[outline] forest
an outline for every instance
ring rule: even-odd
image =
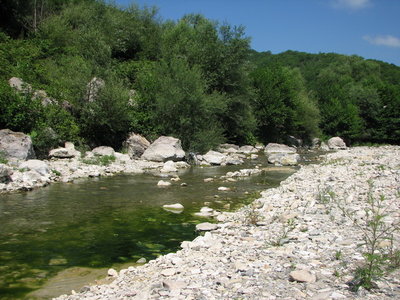
[[[0,127],[23,132],[31,136],[37,154],[45,156],[49,150],[70,140],[82,149],[106,144],[118,150],[129,133],[134,132],[153,140],[161,134],[179,137],[185,150],[202,153],[222,143],[249,144],[286,141],[290,135],[309,143],[315,136],[323,139],[339,135],[350,145],[370,143],[400,144],[400,67],[388,63],[332,53],[311,54],[292,51],[276,54],[255,51],[250,48],[251,37],[246,35],[244,27],[217,22],[196,14],[185,15],[178,21],[163,20],[155,8],[142,8],[134,4],[126,9],[100,0],[0,0]],[[21,78],[25,84],[19,91],[9,85],[11,77]]]

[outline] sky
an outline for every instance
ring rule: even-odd
[[[258,51],[270,51],[275,54],[289,50],[317,53],[332,52],[349,55],[358,55],[368,59],[377,59],[400,66],[400,0],[132,0],[115,0],[117,5],[124,6],[135,3],[141,7],[148,6],[155,6],[159,8],[158,16],[165,20],[177,20],[189,13],[199,13],[210,19],[228,23],[232,25],[243,25],[247,36],[251,37],[251,47]]]

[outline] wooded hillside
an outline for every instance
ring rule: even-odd
[[[24,1],[0,0],[0,127],[30,133],[38,153],[46,154],[49,149],[69,140],[82,147],[108,145],[118,149],[129,132],[135,132],[152,139],[160,135],[171,135],[181,139],[185,150],[203,152],[223,142],[242,144],[253,144],[257,142],[284,142],[289,134],[307,141],[314,137],[342,136],[347,142],[400,143],[400,68],[386,63],[336,54],[309,54],[290,51],[276,55],[266,52],[258,53],[250,49],[250,38],[245,35],[244,27],[218,23],[199,15],[186,15],[176,22],[163,20],[154,8],[140,8],[134,5],[123,9],[97,0],[32,0]],[[25,84],[20,84],[19,89],[10,87],[9,80],[13,77],[21,78]]]

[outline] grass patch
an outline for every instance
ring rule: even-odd
[[[83,163],[88,164],[94,165],[107,166],[114,162],[116,160],[115,156],[111,155],[104,155],[102,156],[95,156],[91,158],[87,158],[82,160]]]

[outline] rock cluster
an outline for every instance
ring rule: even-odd
[[[345,217],[339,207],[341,203],[345,203],[345,207],[353,212],[359,223],[366,222],[364,210],[367,205],[369,182],[373,182],[372,196],[384,195],[388,211],[398,212],[400,208],[398,196],[400,189],[400,147],[387,146],[378,148],[357,147],[328,154],[323,164],[304,166],[277,187],[263,192],[262,197],[249,206],[235,213],[223,213],[226,217],[223,224],[202,224],[198,229],[208,231],[202,236],[198,236],[195,240],[182,242],[181,250],[155,259],[142,266],[121,270],[112,284],[86,287],[81,293],[59,296],[58,300],[94,299],[280,299],[400,299],[400,277],[398,271],[376,281],[378,289],[370,291],[361,288],[356,292],[351,292],[347,284],[353,277],[355,268],[364,263],[363,233],[350,218]],[[249,211],[258,219],[255,226],[248,223]],[[394,247],[399,248],[399,234],[394,236]],[[387,220],[393,219],[397,215],[390,215]]]

